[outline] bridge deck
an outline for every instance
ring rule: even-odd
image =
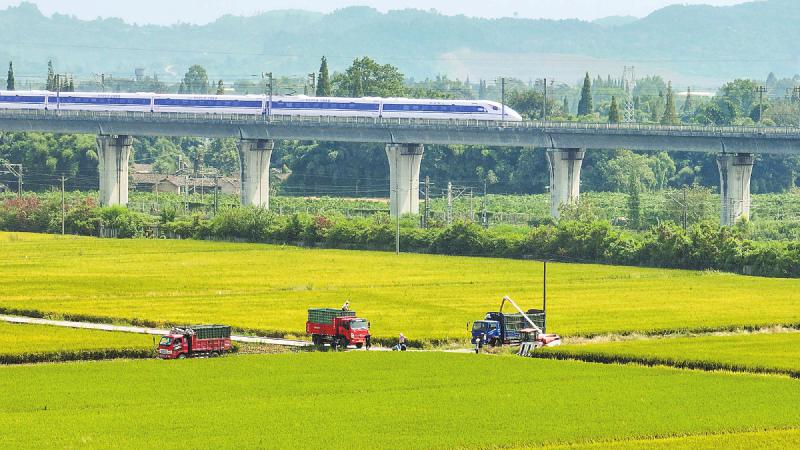
[[[672,126],[637,124],[609,124],[562,122],[494,122],[470,120],[398,119],[351,117],[258,116],[246,115],[127,112],[48,111],[32,110],[0,110],[0,130],[149,136],[238,137],[248,139],[288,139],[357,142],[482,145],[520,147],[655,150],[742,153],[774,153],[779,154],[800,153],[800,127],[738,127]]]

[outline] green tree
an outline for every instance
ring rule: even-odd
[[[689,117],[692,113],[694,109],[693,100],[691,93],[691,88],[687,88],[687,93],[682,110],[682,115],[685,119]]]
[[[316,89],[316,97],[328,97],[332,95],[331,85],[327,60],[324,55],[321,59]]]
[[[388,64],[382,66],[367,56],[356,60],[344,73],[336,73],[330,78],[334,94],[344,96],[367,96],[388,97],[405,96],[404,76],[397,68]]]
[[[225,93],[224,83],[222,79],[220,79],[217,84],[216,93],[216,95],[224,95]]]
[[[581,96],[579,101],[577,115],[580,116],[584,116],[593,113],[593,108],[592,91],[591,80],[588,72],[587,72],[584,80],[583,85],[581,92]]]
[[[612,96],[611,105],[610,104],[608,119],[609,123],[613,123],[616,124],[621,122],[620,112],[618,104],[616,98],[616,96]]]
[[[188,70],[185,75],[182,82],[184,86],[184,92],[188,94],[209,94],[209,82],[206,69],[199,65],[192,65]]]
[[[671,81],[668,85],[667,90],[664,113],[661,118],[661,124],[666,125],[671,125],[678,124],[679,122],[676,112],[675,105],[673,90],[672,90]]]
[[[14,91],[15,89],[15,80],[13,68],[13,63],[9,61],[9,66],[8,70],[6,88],[9,91]]]
[[[52,60],[48,60],[48,66],[46,82],[46,90],[51,92],[56,91],[58,87],[55,84],[55,75],[53,67]]]
[[[628,187],[628,196],[627,201],[629,226],[635,229],[639,229],[642,225],[641,202],[641,183],[637,175],[631,172]]]
[[[507,95],[506,103],[525,118],[531,120],[536,119],[541,117],[543,109],[544,99],[543,93],[536,89],[529,89],[519,90],[515,89]],[[552,99],[548,103],[548,111],[552,111],[555,105]]]

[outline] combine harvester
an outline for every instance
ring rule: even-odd
[[[472,328],[472,342],[475,346],[475,352],[478,353],[481,347],[487,344],[493,346],[520,344],[519,354],[523,356],[529,356],[532,351],[542,347],[550,347],[560,345],[561,337],[555,334],[546,334],[546,319],[544,310],[531,309],[525,313],[510,297],[506,296],[502,300],[499,312],[488,312],[483,320],[475,321]],[[516,314],[503,314],[503,308],[506,302],[512,305],[519,312]]]

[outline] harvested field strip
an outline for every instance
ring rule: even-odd
[[[337,448],[344,439],[353,439],[352,427],[357,420],[358,438],[352,448],[414,448],[511,447],[771,429],[796,426],[800,421],[798,381],[777,377],[679,371],[674,369],[603,365],[499,356],[484,356],[420,352],[392,353],[351,352],[347,353],[299,353],[288,355],[246,355],[227,358],[178,361],[118,361],[0,367],[0,429],[13,430],[25,423],[26,433],[0,433],[0,448],[95,447],[164,448],[164,415],[158,405],[179,405],[192,413],[192,420],[169,421],[169,445],[184,448]],[[531,400],[522,393],[536,392],[534,407],[546,407],[549,416],[558,418],[558,426],[537,427],[536,432],[522,433],[509,417],[534,419]],[[482,408],[480,421],[475,419],[476,405],[485,405],[488,398],[502,402],[502,408]],[[346,405],[358,414],[331,414],[326,405]],[[191,378],[191,383],[172,382]]]
[[[552,348],[543,349],[534,355],[539,358],[568,359],[602,363],[634,363],[652,366],[659,365],[690,369],[779,374],[800,378],[800,333],[792,332],[773,334],[755,333],[715,336],[700,336],[634,340],[588,344],[568,345]]]
[[[534,447],[527,447],[527,449],[540,448],[545,448],[549,450],[595,450],[599,449],[622,450],[657,449],[682,450],[713,449],[735,449],[750,450],[788,448],[800,448],[800,429],[792,428],[745,432],[695,435],[647,439],[637,439],[618,441],[610,441],[558,446]]]
[[[316,250],[255,244],[185,241],[118,240],[15,234],[13,239],[0,232],[0,294],[0,308],[73,318],[88,317],[138,324],[224,323],[240,330],[257,330],[282,335],[302,335],[308,307],[339,307],[347,298],[356,311],[370,320],[375,338],[390,339],[402,332],[411,339],[430,342],[466,339],[465,324],[498,307],[501,297],[507,293],[525,307],[538,307],[542,264],[530,261],[330,250]],[[564,336],[594,336],[612,333],[660,333],[672,330],[718,330],[800,323],[800,280],[757,278],[718,273],[573,264],[550,264],[548,327]]]
[[[89,330],[79,330],[40,325],[20,325],[0,322],[0,364],[12,364],[122,358],[146,358],[155,356],[153,337],[128,334]]]

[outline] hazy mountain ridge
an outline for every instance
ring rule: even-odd
[[[327,14],[293,10],[269,12],[250,17],[225,16],[207,25],[140,26],[113,19],[80,20],[66,15],[43,16],[32,3],[0,11],[0,61],[13,59],[23,82],[26,76],[44,76],[47,58],[53,58],[57,70],[85,78],[101,72],[130,77],[135,67],[143,67],[163,79],[176,78],[192,63],[204,64],[213,78],[241,78],[267,71],[283,74],[302,75],[317,69],[319,57],[327,54],[333,70],[343,68],[357,56],[366,55],[399,66],[406,75],[421,78],[447,73],[454,77],[487,78],[502,75],[532,78],[551,75],[577,78],[582,71],[621,73],[622,65],[636,65],[639,73],[666,72],[670,77],[718,80],[751,76],[764,77],[769,70],[788,75],[799,71],[800,52],[794,44],[800,36],[800,3],[789,0],[770,0],[727,7],[673,5],[662,9],[642,19],[610,18],[592,23],[575,20],[487,19],[444,15],[418,10],[392,11],[384,14],[367,7],[350,7]]]

